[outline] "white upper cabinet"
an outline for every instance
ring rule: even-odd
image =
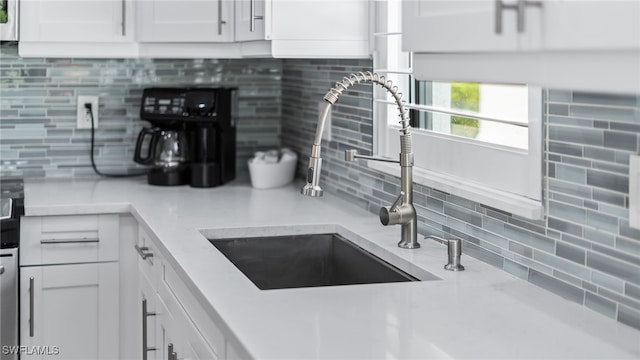
[[[471,52],[548,51],[619,49],[640,49],[640,2],[624,0],[616,1],[566,0],[525,1],[507,0],[500,1],[490,0],[460,1],[427,0],[405,0],[403,4],[403,47],[407,50],[419,53],[424,52]]]
[[[136,21],[138,32],[137,40],[141,42],[229,42],[234,41],[234,2],[227,0],[186,0],[182,1],[166,0],[146,0],[137,2],[138,8]]]
[[[87,42],[128,42],[133,40],[132,17],[133,12],[131,0],[95,0],[73,1],[29,0],[20,1],[20,41],[64,41]]]
[[[61,0],[22,0],[20,4],[20,40],[18,49],[20,56],[30,57],[131,57],[136,56],[137,52],[133,22],[134,14],[134,3],[130,0],[85,0],[81,1]]]
[[[236,0],[236,41],[261,40],[270,40],[265,55],[282,58],[370,58],[369,40],[370,36],[370,1],[363,0]],[[257,56],[262,55],[257,53],[249,55]]]
[[[496,1],[492,0],[458,1],[412,0],[403,2],[403,44],[405,48],[415,52],[446,52],[469,51],[514,51],[518,49],[519,36],[516,30],[516,13],[505,13],[502,19],[502,32],[497,34],[494,21]]]
[[[22,0],[20,13],[21,37],[19,52],[21,56],[52,57],[110,58],[125,57],[181,58],[229,58],[252,57],[301,58],[370,58],[370,52],[370,1],[365,0],[102,0]]]
[[[545,0],[541,1],[509,0],[446,1],[436,0],[404,0],[402,12],[403,50],[414,52],[412,68],[413,74],[418,80],[523,83],[551,88],[568,88],[576,90],[640,94],[640,1],[615,0],[607,1],[575,0]]]
[[[271,26],[270,33],[272,44],[273,57],[321,57],[348,58],[369,57],[369,10],[370,2],[361,0],[336,0],[326,1],[308,0],[304,1],[296,0],[271,0]]]
[[[544,50],[599,50],[640,49],[640,1],[632,0],[582,1],[552,1],[548,0],[543,2],[542,16],[538,20],[540,25],[531,29],[540,34],[541,46]]]

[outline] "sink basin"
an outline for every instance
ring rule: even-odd
[[[224,239],[210,239],[209,241],[223,254],[248,278],[261,290],[275,289],[361,284],[418,281],[417,279],[373,255],[337,234],[313,234],[311,235],[302,235]]]

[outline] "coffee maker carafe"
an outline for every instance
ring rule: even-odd
[[[230,88],[148,88],[143,91],[140,119],[151,122],[152,129],[143,129],[139,136],[134,161],[151,166],[147,183],[155,185],[174,185],[189,184],[194,187],[212,187],[221,185],[235,178],[236,168],[236,132],[235,123],[236,89]],[[142,143],[149,143],[145,152]]]
[[[143,128],[138,137],[134,154],[134,161],[140,164],[152,166],[148,174],[148,180],[149,184],[158,185],[180,185],[189,183],[189,152],[186,131],[177,129],[147,128]],[[144,151],[146,147],[146,154]]]

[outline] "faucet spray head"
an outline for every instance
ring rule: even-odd
[[[318,185],[321,171],[321,167],[322,159],[319,157],[311,156],[309,159],[309,164],[307,172],[307,182],[301,190],[301,194],[307,196],[316,197],[320,197],[324,194],[322,188]]]

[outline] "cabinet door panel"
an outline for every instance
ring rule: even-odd
[[[55,355],[56,351],[64,359],[109,359],[118,357],[118,317],[113,314],[118,314],[118,263],[113,263],[26,267],[21,269],[21,344],[30,347],[44,347],[44,354],[37,352],[23,355],[23,359],[40,358],[44,355]],[[33,321],[33,332],[29,327]]]
[[[327,2],[322,1],[275,0],[271,2],[272,7],[271,34],[273,40],[295,40],[314,41],[318,40],[337,41],[361,41],[368,40],[369,35],[368,30],[369,25],[367,16],[360,16],[369,12],[369,2],[359,0],[347,0]]]
[[[166,305],[160,297],[156,296],[156,334],[156,343],[158,346],[156,359],[171,359],[169,352],[171,350],[177,354],[178,358],[183,358],[184,350],[184,346],[183,335],[175,321],[172,313],[168,309]]]
[[[225,340],[224,334],[220,328],[216,325],[215,319],[217,315],[208,314],[193,295],[185,283],[171,267],[163,265],[163,281],[159,287],[159,295],[164,298],[171,311],[172,309],[170,305],[180,303],[181,307],[176,305],[174,313],[182,312],[184,318],[189,319],[190,327],[200,329],[196,331],[206,334],[206,347],[217,354],[220,358],[224,358]]]
[[[182,336],[180,347],[182,352],[177,355],[194,360],[199,359],[207,359],[214,360],[220,358],[224,358],[224,346],[225,340],[221,332],[214,326],[215,331],[211,332],[212,326],[203,326],[203,330],[207,331],[207,339],[217,345],[215,351],[204,338],[193,319],[195,313],[200,322],[209,324],[212,320],[209,320],[199,304],[191,302],[183,302],[184,298],[178,299],[177,295],[169,285],[165,282],[158,287],[158,297],[163,303],[166,309],[171,315],[173,325]],[[174,272],[169,268],[165,267],[165,280],[168,274]],[[188,314],[186,309],[192,313]],[[172,332],[176,333],[176,329]]]
[[[184,1],[152,0],[138,1],[138,41],[145,42],[221,42],[233,41],[233,2],[224,0],[206,1],[189,0]]]
[[[640,2],[624,0],[608,1],[547,1],[543,2],[542,24],[539,30],[543,35],[544,50],[593,50],[636,49],[640,48]]]
[[[132,8],[129,1],[117,0],[94,0],[86,1],[52,0],[32,0],[21,2],[20,14],[21,18],[21,26],[20,41],[26,41],[91,42],[113,42],[132,41],[132,33],[127,25]]]
[[[495,30],[495,0],[459,1],[429,0],[405,0],[403,4],[403,19],[402,23],[403,41],[403,48],[415,52],[483,51],[517,51],[519,39],[516,24],[516,11],[503,10],[502,23],[502,34],[497,34]]]

